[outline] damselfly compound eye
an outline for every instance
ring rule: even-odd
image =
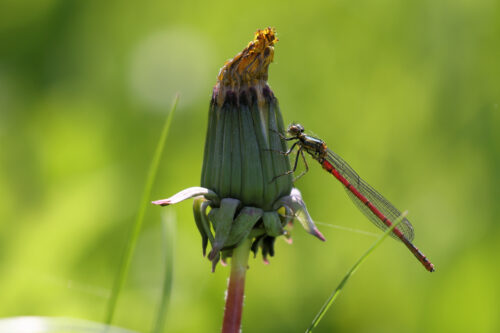
[[[303,133],[304,129],[304,128],[302,125],[298,124],[293,124],[288,127],[287,132],[292,136],[297,136],[302,133]]]

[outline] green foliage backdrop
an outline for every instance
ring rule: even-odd
[[[77,317],[97,321],[104,320],[105,307],[129,229],[132,225],[161,126],[177,91],[181,96],[151,200],[166,197],[186,187],[199,185],[209,99],[219,68],[246,45],[257,28],[276,26],[279,40],[268,80],[280,102],[285,122],[297,121],[320,137],[401,210],[407,210],[416,231],[415,242],[434,263],[438,271],[429,275],[401,244],[388,239],[358,271],[316,331],[321,332],[496,332],[500,331],[500,229],[499,225],[500,151],[500,3],[496,1],[445,0],[429,1],[322,1],[254,2],[158,1],[5,0],[0,3],[0,317],[28,315]],[[161,214],[167,211],[175,232],[173,286],[166,326],[167,332],[214,332],[220,329],[228,269],[219,266],[215,274],[210,273],[210,263],[201,256],[201,242],[193,220],[190,202],[167,208],[149,208],[114,324],[139,331],[150,331],[158,304],[164,271]],[[303,332],[335,286],[375,237],[319,225],[328,242],[321,243],[298,228],[293,229],[294,244],[277,241],[276,255],[267,266],[260,259],[250,260],[243,326],[244,332]],[[372,232],[377,231],[351,203],[338,183],[311,162],[311,171],[296,183],[316,221]]]

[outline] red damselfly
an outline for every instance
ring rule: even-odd
[[[304,155],[304,151],[310,155],[321,164],[324,169],[330,173],[345,186],[348,195],[363,214],[380,229],[385,230],[391,227],[393,223],[402,213],[397,209],[386,199],[361,178],[342,158],[332,151],[328,149],[326,144],[322,140],[305,134],[303,125],[297,124],[293,124],[288,127],[287,132],[289,136],[283,138],[288,141],[295,141],[285,155],[289,155],[298,146],[297,156],[293,168],[288,174],[296,172],[299,156],[304,160],[306,170],[296,178],[300,178],[304,173],[308,171],[308,166]],[[435,267],[420,250],[411,243],[414,237],[414,231],[412,225],[405,217],[398,226],[391,231],[391,236],[402,241],[428,271],[433,272]]]

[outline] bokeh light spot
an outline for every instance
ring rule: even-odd
[[[130,82],[133,93],[139,101],[154,110],[162,110],[166,107],[170,106],[176,93],[181,93],[183,105],[194,103],[201,98],[206,98],[207,92],[215,79],[214,73],[209,72],[209,64],[213,53],[206,37],[198,32],[179,28],[155,33],[148,36],[137,45],[133,51],[132,55],[130,73]]]

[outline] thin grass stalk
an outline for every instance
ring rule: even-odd
[[[171,294],[173,281],[173,264],[176,227],[176,220],[173,216],[173,214],[163,214],[162,221],[162,225],[163,235],[162,239],[165,265],[164,270],[164,276],[161,297],[156,316],[153,328],[152,333],[159,333],[163,332],[168,311],[169,303],[171,298]]]
[[[356,271],[359,267],[366,259],[382,242],[392,231],[407,215],[407,211],[405,211],[394,221],[393,225],[382,234],[371,246],[357,261],[347,273],[337,287],[324,304],[314,319],[309,327],[306,331],[306,333],[312,332],[313,329],[318,325],[320,321],[336,299],[349,279]]]
[[[132,258],[142,226],[146,209],[150,202],[152,188],[156,177],[162,154],[175,110],[178,104],[179,96],[177,95],[174,100],[173,106],[167,116],[153,157],[150,165],[148,174],[143,193],[136,218],[123,254],[115,281],[113,285],[110,298],[107,307],[105,319],[105,323],[111,324],[114,316],[118,299],[128,274]]]

